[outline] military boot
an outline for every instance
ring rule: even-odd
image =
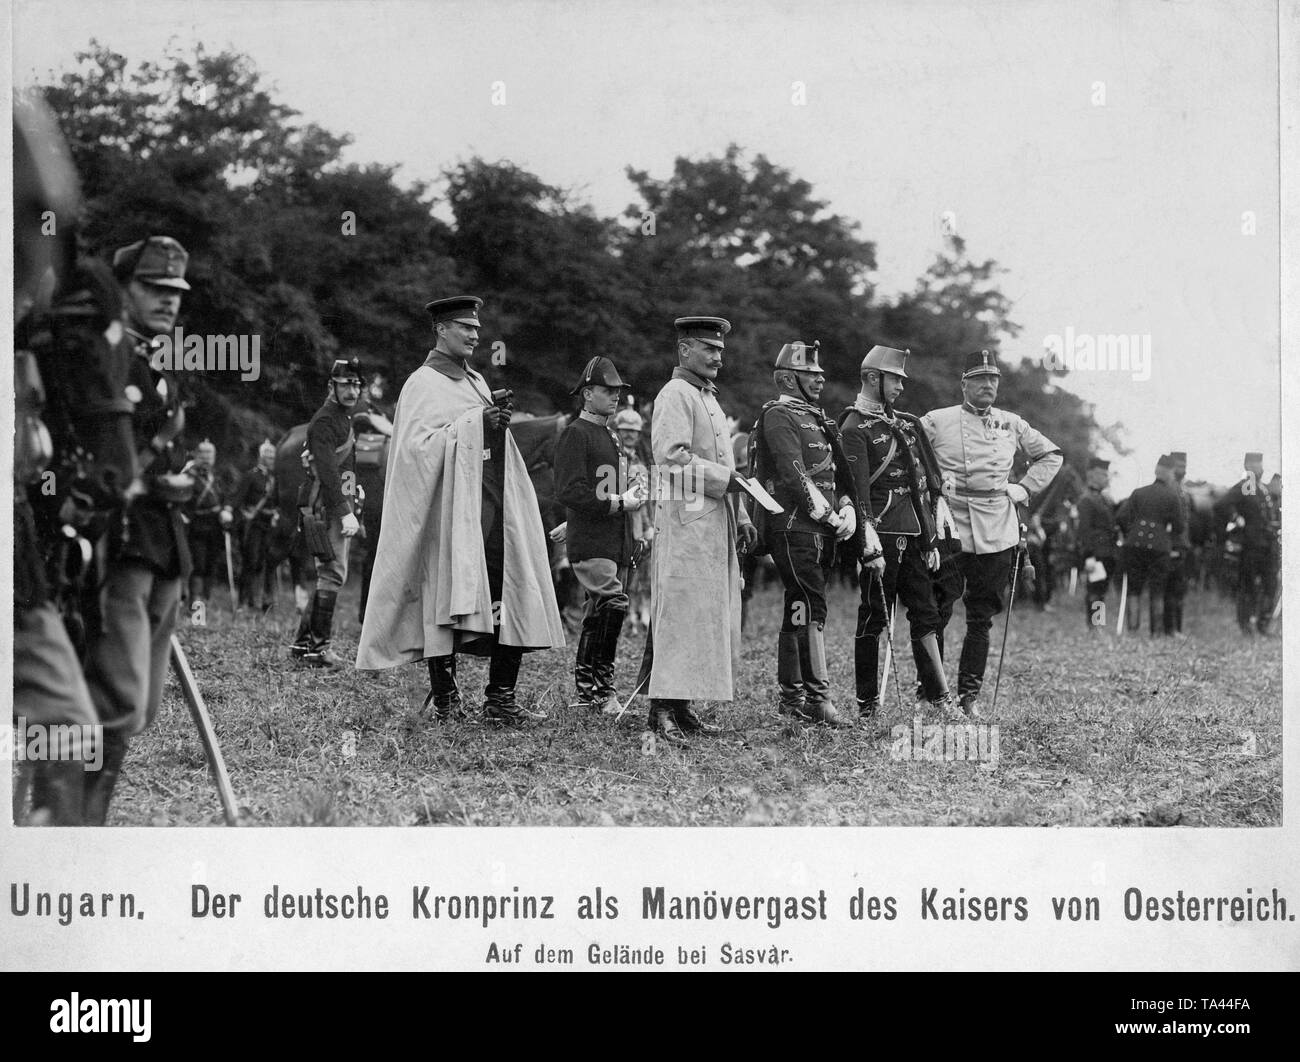
[[[82,760],[49,760],[35,762],[33,770],[30,825],[57,826],[79,826],[83,824],[87,774]]]
[[[598,709],[596,679],[596,654],[598,650],[598,639],[597,630],[599,622],[599,614],[594,614],[584,617],[574,665],[574,680],[576,696],[573,706],[583,709]]]
[[[617,716],[621,711],[621,705],[615,689],[614,677],[618,642],[627,612],[620,610],[607,610],[599,613],[595,631],[595,646],[593,670],[596,706],[603,714]]]
[[[838,714],[831,697],[829,676],[825,655],[823,625],[810,623],[799,631],[800,666],[803,676],[805,703],[802,718],[837,728],[847,725]]]
[[[942,713],[948,714],[952,703],[952,696],[949,689],[938,647],[937,637],[933,632],[913,641],[912,645],[917,668],[922,695],[921,699],[931,708]]]
[[[793,631],[782,632],[778,636],[777,673],[779,692],[779,714],[803,717],[805,697],[800,661],[798,633]]]
[[[678,702],[674,709],[674,716],[680,730],[687,735],[692,734],[711,737],[720,735],[723,731],[723,726],[704,720],[693,708],[689,701]]]
[[[485,716],[488,721],[502,725],[521,725],[525,723],[543,721],[549,718],[545,712],[528,709],[516,703],[516,685],[523,650],[516,647],[498,644],[493,651],[489,666],[489,682],[485,689]]]
[[[861,634],[854,641],[855,692],[860,722],[866,723],[872,720],[881,709],[881,700],[879,681],[879,635]]]
[[[683,702],[669,699],[651,698],[648,725],[650,730],[660,739],[673,746],[686,746],[688,742],[677,722],[676,709]]]
[[[98,770],[89,772],[84,782],[84,806],[83,820],[85,825],[102,826],[106,823],[108,808],[131,740],[122,729],[106,729],[102,733],[102,761]]]
[[[330,650],[333,617],[337,600],[337,591],[322,591],[318,589],[315,594],[310,619],[310,648],[302,657],[303,662],[315,666],[336,670],[344,666]]]
[[[296,637],[289,650],[289,655],[293,658],[300,659],[311,651],[311,620],[315,598],[314,590],[306,600],[301,612],[299,625]]]
[[[420,713],[426,716],[432,708],[432,718],[439,722],[462,718],[466,716],[456,678],[456,667],[454,653],[443,656],[428,657],[426,661],[430,680],[430,689]]]

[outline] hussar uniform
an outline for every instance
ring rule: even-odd
[[[962,548],[943,562],[937,582],[940,619],[939,646],[957,598],[965,601],[967,625],[958,672],[958,695],[964,709],[970,710],[983,687],[992,620],[1003,608],[1003,596],[1020,542],[1020,517],[1007,488],[1019,485],[1030,500],[1048,486],[1064,463],[1059,447],[1017,414],[991,406],[982,412],[966,402],[928,413],[920,419],[943,477],[952,479],[950,505]],[[981,350],[967,357],[963,379],[983,373],[1002,375],[993,351]],[[1017,452],[1022,452],[1030,462],[1018,485],[1009,480]]]
[[[842,721],[831,698],[824,637],[827,615],[826,582],[834,562],[841,509],[856,506],[856,491],[836,426],[815,402],[785,393],[762,407],[751,433],[752,472],[784,511],[779,514],[755,514],[765,550],[770,552],[784,588],[784,605],[776,657],[781,712],[806,721],[840,725]],[[795,341],[782,346],[773,369],[822,374],[818,346]],[[854,548],[861,552],[855,519]]]
[[[877,534],[886,564],[881,578],[864,567],[860,574],[860,600],[855,638],[855,683],[860,716],[870,718],[880,707],[879,665],[881,637],[900,598],[907,609],[910,639],[923,699],[942,709],[950,701],[940,647],[941,621],[934,594],[932,569],[927,554],[937,568],[939,541],[934,512],[941,503],[939,467],[918,417],[894,410],[883,402],[883,390],[875,401],[861,394],[841,418],[841,429],[864,518]],[[863,361],[861,371],[876,370],[906,379],[907,351],[875,345]]]

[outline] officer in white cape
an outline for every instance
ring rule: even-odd
[[[563,647],[564,636],[551,578],[547,548],[537,500],[522,457],[507,429],[511,408],[504,392],[495,399],[484,378],[467,363],[478,341],[480,298],[464,296],[427,303],[437,341],[423,364],[406,381],[397,404],[387,466],[381,531],[357,656],[357,669],[377,670],[426,659],[432,686],[424,706],[439,722],[465,715],[454,670],[457,651],[491,656],[484,714],[491,721],[510,724],[546,719],[545,714],[516,704],[515,687],[523,651]]]

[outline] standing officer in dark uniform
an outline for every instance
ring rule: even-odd
[[[140,734],[156,717],[168,669],[169,647],[191,561],[181,508],[192,492],[192,478],[179,472],[183,462],[174,441],[185,423],[176,378],[150,364],[153,338],[172,331],[184,292],[191,288],[184,278],[189,255],[177,241],[167,236],[153,236],[117,250],[113,258],[113,273],[123,289],[125,335],[119,348],[125,361],[126,395],[134,404],[133,427],[146,492],[129,502],[119,529],[107,542],[106,576],[100,592],[99,630],[89,639],[86,678],[104,730],[104,763],[87,785],[86,824],[104,824],[111,796],[132,735]]]
[[[1086,473],[1087,491],[1077,502],[1079,554],[1085,581],[1086,619],[1089,631],[1103,630],[1106,625],[1105,602],[1112,575],[1116,572],[1117,541],[1116,508],[1106,489],[1109,481],[1109,461],[1092,456],[1088,462]]]
[[[779,514],[762,514],[766,545],[779,572],[785,592],[782,624],[778,642],[777,667],[781,713],[835,727],[846,725],[832,702],[824,641],[824,628],[827,615],[826,578],[834,563],[835,542],[852,541],[860,554],[855,486],[835,427],[817,403],[825,382],[817,343],[790,342],[781,347],[772,374],[780,395],[761,409],[752,434],[755,475],[785,511]]]
[[[1152,483],[1134,490],[1117,511],[1117,523],[1124,535],[1124,562],[1128,583],[1128,602],[1125,627],[1136,632],[1140,625],[1142,591],[1148,587],[1150,592],[1150,633],[1152,637],[1169,633],[1164,617],[1165,585],[1168,578],[1171,552],[1174,544],[1184,531],[1182,507],[1173,480],[1174,461],[1167,455],[1162,455],[1156,465],[1156,478]]]
[[[263,613],[270,607],[273,590],[274,570],[267,565],[267,558],[273,532],[279,520],[279,512],[276,502],[276,480],[274,474],[275,446],[267,438],[258,448],[258,462],[241,480],[231,500],[232,507],[238,514],[242,529],[239,601]]]
[[[585,592],[584,618],[574,666],[574,679],[580,707],[615,716],[622,710],[614,685],[614,668],[617,645],[630,603],[626,588],[632,551],[631,517],[646,502],[646,484],[630,482],[628,460],[607,421],[617,409],[622,390],[627,387],[610,358],[591,358],[571,394],[582,394],[583,409],[558,440],[555,458],[555,497],[566,509],[566,545],[573,573]]]
[[[940,493],[940,472],[918,418],[894,410],[893,404],[904,389],[907,351],[875,345],[861,363],[861,392],[841,420],[844,443],[865,520],[878,537],[884,557],[863,566],[860,579],[860,601],[855,639],[855,677],[859,712],[864,723],[878,711],[881,701],[878,675],[880,638],[899,597],[907,607],[910,638],[923,700],[943,712],[952,704],[939,647],[940,618],[933,591],[933,575],[940,567],[939,539],[934,516],[937,507],[942,515],[948,511]]]
[[[343,665],[330,651],[333,620],[338,594],[346,583],[349,543],[360,527],[355,494],[354,439],[351,413],[360,396],[363,381],[358,360],[335,359],[330,373],[329,396],[308,424],[306,443],[314,479],[303,515],[306,529],[313,524],[325,533],[312,546],[317,558],[317,584],[306,609],[290,654],[309,664],[334,669]],[[309,546],[315,537],[310,529],[307,534]]]
[[[205,602],[209,596],[213,577],[220,581],[220,573],[224,563],[224,534],[233,522],[232,510],[223,504],[223,491],[215,472],[216,448],[209,440],[205,439],[195,449],[193,458],[182,470],[194,480],[193,493],[185,508],[188,521],[188,536],[193,568],[190,578],[190,602]]]
[[[1243,634],[1268,634],[1277,587],[1278,530],[1280,523],[1273,498],[1263,479],[1263,455],[1259,452],[1248,452],[1244,459],[1245,477],[1226,492],[1215,507],[1220,528],[1235,520],[1243,524],[1242,544],[1237,591],[1237,622]]]
[[[1183,529],[1172,544],[1169,573],[1165,586],[1164,615],[1164,634],[1181,637],[1184,605],[1188,587],[1188,575],[1192,559],[1191,526],[1192,501],[1190,495],[1181,487],[1187,471],[1187,452],[1175,451],[1169,455],[1173,463],[1173,485],[1178,495],[1182,513]]]

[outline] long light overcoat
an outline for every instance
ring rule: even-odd
[[[653,457],[652,490],[656,499],[654,545],[651,564],[653,662],[646,692],[650,697],[732,701],[740,647],[741,579],[736,549],[737,527],[750,521],[736,494],[726,494],[735,467],[729,430],[712,385],[679,367],[655,399],[652,420]]]

